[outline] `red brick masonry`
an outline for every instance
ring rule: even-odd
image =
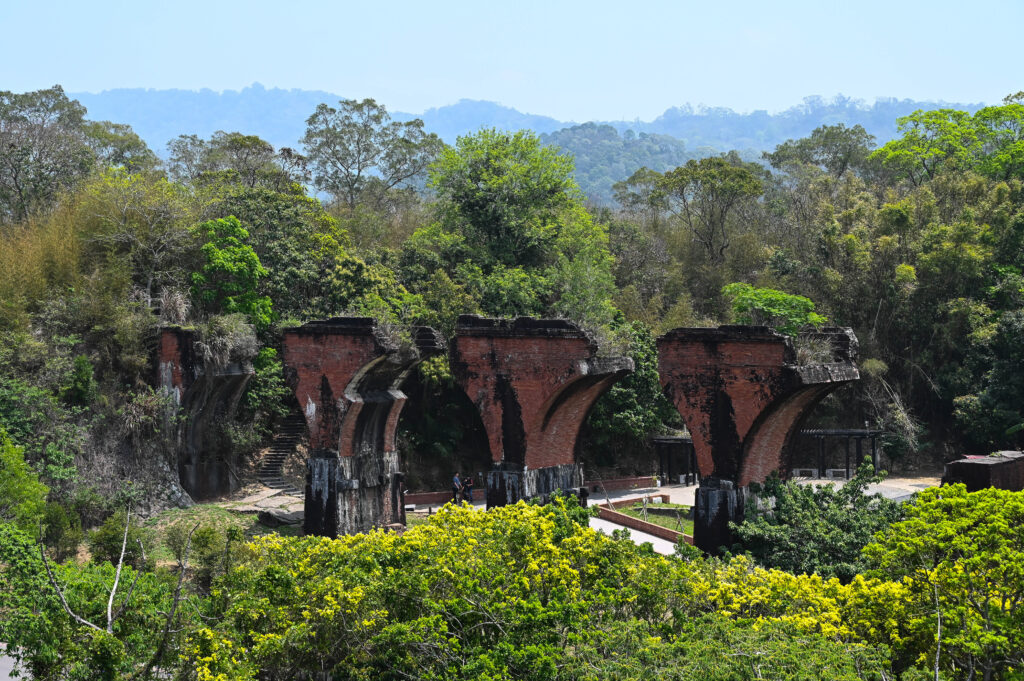
[[[684,419],[691,433],[701,476],[735,481],[740,487],[764,480],[773,471],[788,471],[781,460],[787,444],[802,419],[830,392],[840,385],[859,378],[855,364],[857,341],[849,329],[828,329],[816,335],[832,343],[835,354],[831,363],[798,366],[792,341],[766,327],[723,326],[716,328],[677,328],[658,339],[659,371],[662,384]]]
[[[599,356],[596,342],[576,325],[568,321],[522,317],[514,319],[489,319],[465,314],[459,318],[450,352],[452,375],[480,412],[494,466],[487,476],[486,497],[488,507],[510,504],[525,498],[543,498],[557,489],[574,489],[582,485],[582,469],[576,461],[576,444],[579,432],[593,403],[612,385],[634,369],[631,358]]]
[[[302,408],[310,435],[311,456],[307,480],[304,526],[307,533],[331,536],[362,531],[379,525],[404,522],[404,504],[395,438],[398,419],[407,397],[400,389],[409,372],[424,358],[443,349],[443,343],[435,331],[424,327],[416,330],[414,348],[404,348],[381,332],[372,318],[334,318],[287,330],[284,335],[283,352],[286,378]]]
[[[462,315],[451,345],[451,366],[456,380],[479,410],[487,433],[492,461],[513,463],[536,469],[574,463],[577,436],[589,410],[600,395],[633,370],[632,359],[621,357],[597,357],[597,345],[576,325],[564,320],[541,320],[525,317],[509,320]]]

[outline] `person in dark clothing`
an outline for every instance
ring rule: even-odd
[[[457,503],[459,500],[460,494],[463,488],[463,486],[458,472],[456,472],[453,478],[452,485],[453,496],[452,497],[452,503]]]
[[[463,498],[467,501],[472,504],[473,500],[474,477],[470,474],[463,483]]]

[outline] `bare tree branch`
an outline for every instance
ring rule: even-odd
[[[135,577],[127,593],[123,602],[114,615],[113,619],[116,621],[121,615],[127,606],[138,582],[141,575],[141,570],[135,569]],[[144,547],[140,539],[135,539],[138,545],[142,554],[142,562],[145,563],[147,559]]]
[[[110,592],[107,607],[107,633],[112,633],[113,619],[112,609],[122,570],[127,543],[127,539],[130,525],[130,516],[131,510],[129,505],[126,514],[126,518],[125,527],[120,555],[116,568],[115,579]]]
[[[72,611],[67,602],[63,592],[57,583],[55,578],[50,568],[48,560],[45,553],[44,547],[40,542],[39,546],[40,554],[50,582],[57,594],[64,609],[70,617],[79,623],[98,631],[104,630],[81,617]]]
[[[182,558],[179,564],[180,570],[171,609],[166,619],[159,646],[138,676],[148,677],[152,669],[164,654],[174,618],[180,602],[182,587],[187,570],[190,550],[193,533],[199,528],[198,521],[190,531],[185,545]]]

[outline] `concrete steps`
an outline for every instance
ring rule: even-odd
[[[260,463],[257,474],[257,479],[263,484],[273,489],[280,489],[283,493],[301,496],[304,493],[283,479],[282,468],[285,461],[294,454],[298,445],[302,442],[306,432],[306,424],[302,414],[292,413],[281,424],[268,450]]]

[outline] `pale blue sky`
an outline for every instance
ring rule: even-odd
[[[606,1],[429,2],[197,1],[153,2],[0,0],[0,90],[25,91],[61,83],[70,93],[122,87],[240,89],[257,81],[268,87],[320,89],[348,97],[374,97],[391,109],[417,113],[464,98],[492,100],[528,112],[569,120],[652,118],[670,107],[688,103],[777,111],[799,103],[804,96],[842,94],[871,101],[880,96],[929,100],[998,103],[1006,94],[1024,89],[1020,50],[1024,3],[1020,0],[844,2]]]

